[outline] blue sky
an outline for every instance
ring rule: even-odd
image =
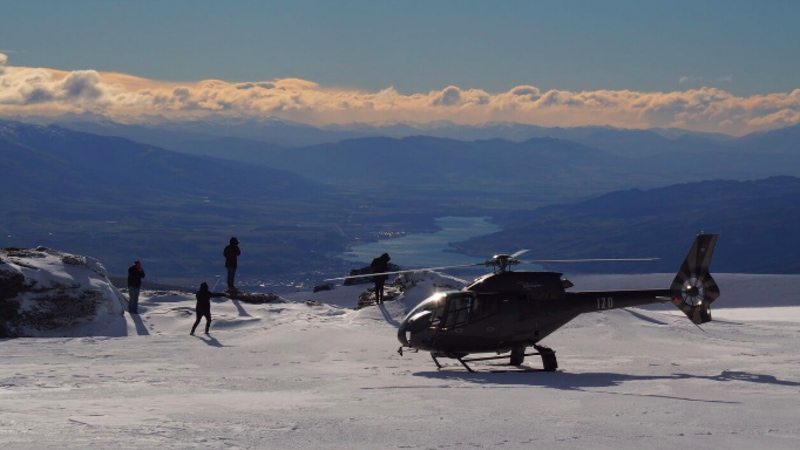
[[[63,71],[116,72],[159,81],[188,83],[213,79],[231,83],[302,79],[323,87],[376,93],[391,87],[395,95],[410,96],[457,87],[463,100],[465,91],[478,90],[492,96],[524,85],[545,91],[673,93],[703,88],[719,89],[736,98],[789,94],[800,87],[800,2],[785,0],[636,1],[632,0],[494,1],[460,0],[330,0],[261,1],[161,0],[118,1],[104,0],[5,0],[0,17],[0,51],[7,67],[46,68]],[[795,108],[782,115],[781,124],[800,119]]]

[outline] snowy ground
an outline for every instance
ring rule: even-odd
[[[559,372],[496,372],[497,366],[474,364],[479,373],[469,373],[456,363],[438,371],[426,353],[397,355],[396,326],[407,306],[397,302],[353,311],[361,287],[338,287],[330,292],[286,294],[284,302],[255,305],[228,300],[212,303],[213,324],[210,335],[189,336],[194,307],[193,297],[169,292],[143,291],[139,317],[126,314],[127,330],[124,336],[0,340],[0,445],[1,449],[88,448],[184,449],[188,448],[369,449],[556,448],[658,449],[663,448],[800,449],[800,310],[792,286],[774,286],[774,279],[729,276],[734,281],[778,302],[780,308],[726,309],[726,295],[735,300],[738,294],[718,276],[723,294],[714,306],[714,321],[699,328],[671,308],[619,310],[582,316],[543,341],[558,352]],[[582,278],[586,288],[597,288],[603,280]],[[538,368],[541,362],[529,357],[526,363]],[[619,278],[607,277],[619,288]]]

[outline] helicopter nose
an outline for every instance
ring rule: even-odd
[[[430,325],[431,317],[431,311],[423,311],[405,319],[401,324],[398,330],[398,339],[405,347],[413,347],[409,342],[409,335],[412,335],[416,332],[427,329]]]
[[[409,324],[408,320],[404,320],[401,324],[398,330],[398,339],[402,346],[406,347],[410,347],[406,333]]]

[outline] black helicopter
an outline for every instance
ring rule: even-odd
[[[510,358],[510,365],[520,366],[526,356],[540,355],[545,371],[555,371],[558,366],[554,350],[538,344],[543,339],[581,314],[669,301],[679,308],[697,325],[711,321],[710,305],[719,295],[719,288],[709,272],[709,266],[718,235],[699,233],[669,288],[659,289],[567,292],[574,285],[559,272],[541,271],[511,271],[512,266],[524,263],[541,263],[615,261],[620,259],[554,260],[520,261],[521,253],[496,255],[481,265],[494,266],[494,272],[478,278],[461,290],[437,293],[424,300],[407,314],[398,329],[398,339],[402,345],[398,351],[402,355],[404,348],[429,351],[438,368],[443,368],[437,358],[454,358],[472,373],[468,362]],[[492,353],[499,356],[467,358],[468,354]],[[525,353],[530,346],[535,352]],[[624,259],[628,261],[643,259]]]

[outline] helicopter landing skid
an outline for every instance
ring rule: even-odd
[[[443,367],[439,362],[437,357],[445,357],[458,360],[469,372],[476,372],[466,363],[471,362],[497,360],[504,359],[508,359],[509,355],[470,358],[449,354],[431,352],[431,356],[440,371]],[[540,356],[543,363],[543,371],[550,372],[556,371],[558,366],[555,351],[548,347],[535,345],[536,352],[525,353],[521,356]],[[509,364],[518,367],[522,364]],[[534,369],[529,371],[538,371]]]

